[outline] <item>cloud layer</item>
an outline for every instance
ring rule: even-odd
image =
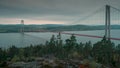
[[[67,24],[70,24],[68,23],[74,20],[76,20],[85,16],[91,13],[101,7],[108,3],[109,4],[110,4],[115,7],[119,8],[120,7],[119,2],[120,4],[120,0],[0,0],[0,20],[2,20],[4,18],[5,21],[5,17],[8,21],[8,17],[10,20],[12,17],[12,20],[17,19],[19,20],[20,19],[24,19],[33,21],[37,20],[35,21],[49,21],[59,22],[63,22]],[[0,22],[2,25],[3,23],[3,21],[1,21]],[[12,23],[14,21],[10,22]],[[53,22],[49,22],[51,23]],[[9,25],[9,22],[8,23]]]

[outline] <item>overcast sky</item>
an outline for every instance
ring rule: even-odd
[[[106,4],[109,4],[119,9],[120,9],[120,0],[0,0],[0,24],[19,24],[21,19],[23,19],[25,22],[25,24],[74,24],[70,22],[78,21],[77,20],[82,18],[90,14],[98,9],[102,7]],[[78,24],[78,22],[73,23],[76,24]],[[80,22],[79,24],[81,24]],[[90,22],[89,24],[91,24]]]

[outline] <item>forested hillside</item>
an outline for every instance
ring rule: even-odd
[[[73,31],[86,30],[104,30],[105,28],[105,26],[101,25],[97,26],[83,25],[62,25],[50,24],[46,25],[48,24],[44,25],[24,25],[24,31],[27,32],[37,32],[50,31]],[[20,31],[23,26],[21,25],[0,25],[0,33],[5,33],[16,32],[20,32]],[[111,29],[120,29],[120,25],[113,25],[112,24]]]

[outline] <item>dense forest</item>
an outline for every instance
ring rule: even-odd
[[[78,59],[87,59],[94,60],[95,62],[110,66],[115,68],[119,68],[118,65],[119,67],[120,59],[120,44],[116,45],[112,42],[111,41],[106,39],[105,37],[100,41],[99,41],[94,44],[93,44],[89,41],[85,43],[80,42],[78,43],[77,44],[76,36],[72,35],[68,40],[67,38],[64,45],[63,42],[61,38],[61,37],[60,33],[57,37],[53,35],[49,41],[45,41],[47,42],[44,44],[36,45],[32,46],[34,45],[27,46],[29,47],[20,48],[13,46],[7,49],[4,49],[0,48],[0,63],[4,62],[5,61],[15,62],[20,61],[28,62],[29,61],[33,61],[35,57],[42,57],[51,56],[51,55],[57,58],[62,59],[75,59],[73,58]]]
[[[9,33],[13,32],[11,33],[16,32],[20,32],[22,27],[23,29],[24,27],[24,32],[37,32],[52,31],[72,31],[87,30],[104,30],[105,28],[105,26],[103,25],[98,25],[94,26],[90,25],[92,26],[88,25],[62,25],[60,24],[56,25],[58,24],[53,24],[39,25],[23,25],[25,26],[18,24],[20,25],[0,25],[0,33]],[[111,25],[111,29],[120,29],[120,25]]]

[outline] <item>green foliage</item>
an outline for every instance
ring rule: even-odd
[[[114,50],[115,46],[111,41],[110,41],[103,38],[103,40],[98,42],[95,44],[94,45],[92,51],[93,49],[93,55],[96,59],[98,62],[108,64],[112,61],[113,53],[115,49]]]
[[[77,43],[76,37],[73,35],[70,36],[70,38],[65,40],[65,44],[64,45],[62,41],[59,33],[59,37],[54,35],[53,34],[51,38],[48,42],[47,40],[44,46],[43,44],[37,45],[31,45],[27,47],[22,48],[18,48],[14,46],[11,47],[6,50],[4,50],[0,48],[0,62],[3,61],[5,61],[9,59],[10,60],[14,62],[19,61],[30,61],[34,60],[34,57],[50,57],[50,56],[59,58],[60,59],[64,59],[79,58],[83,58],[90,59],[90,57],[96,61],[96,62],[108,65],[110,65],[114,66],[119,64],[116,62],[120,62],[120,44],[115,47],[115,44],[111,42],[112,41],[106,39],[105,37],[100,41],[99,41],[96,43],[92,45],[92,43],[90,41],[85,43],[79,42],[81,43]],[[90,66],[94,68],[95,64],[95,62],[92,62]],[[60,66],[61,68],[61,65]]]
[[[90,41],[88,43],[87,41],[83,49],[84,51],[84,56],[88,58],[90,56],[91,56],[92,45]]]
[[[13,62],[15,62],[20,61],[20,57],[16,55],[14,55],[14,57],[10,60]]]
[[[1,47],[0,49],[0,62],[6,60],[7,54],[6,55],[6,50],[3,50]]]
[[[54,68],[50,65],[43,65],[42,68]]]
[[[73,34],[70,38],[71,39],[66,39],[65,49],[68,53],[72,53],[74,49],[75,51],[77,44],[76,38]]]
[[[14,55],[18,55],[19,49],[17,47],[13,46],[9,48],[7,52],[8,53],[8,57],[12,59],[14,56]]]

